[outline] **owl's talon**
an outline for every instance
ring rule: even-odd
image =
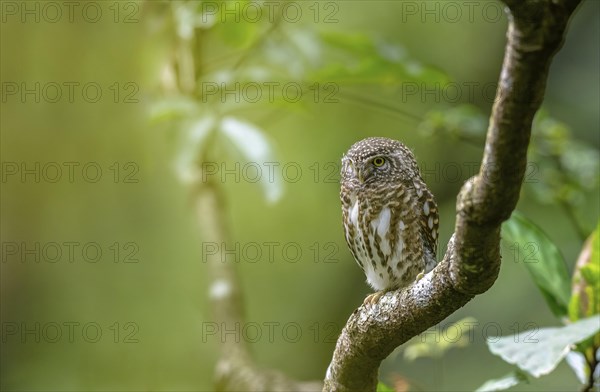
[[[378,291],[367,296],[363,302],[363,305],[367,306],[371,306],[377,303],[381,297],[385,294],[385,291]]]

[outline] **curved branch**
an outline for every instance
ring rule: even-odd
[[[497,278],[500,266],[500,230],[502,222],[509,218],[517,203],[526,167],[527,152],[533,118],[543,99],[548,72],[553,56],[561,47],[569,19],[581,0],[543,1],[505,0],[509,19],[508,38],[496,99],[490,120],[482,163],[479,173],[464,185],[457,199],[457,217],[455,229],[442,262],[430,273],[406,289],[385,294],[374,307],[359,307],[350,317],[339,338],[325,378],[324,391],[376,391],[379,364],[398,346],[441,321],[464,305],[476,295],[487,291]]]

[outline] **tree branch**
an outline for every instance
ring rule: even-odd
[[[216,367],[216,391],[316,391],[322,388],[322,382],[301,382],[289,378],[281,372],[256,366],[244,340],[228,339],[221,339],[221,356]],[[230,330],[242,330],[245,320],[243,302],[235,264],[228,262],[220,262],[225,259],[224,255],[218,254],[210,258],[207,263],[211,274],[209,294],[214,318],[219,321],[220,328]],[[195,204],[197,216],[202,230],[202,240],[206,243],[218,244],[220,253],[223,249],[222,244],[226,243],[229,238],[225,213],[224,198],[217,183],[203,183],[195,193]]]
[[[221,262],[228,258],[223,253],[230,238],[226,213],[225,198],[220,185],[214,181],[198,182],[194,185],[193,199],[197,220],[201,230],[203,243],[217,246],[217,251],[207,262],[210,278],[209,296],[214,319],[218,322],[219,328],[230,331],[240,330],[244,328],[245,316],[241,284],[238,277],[236,265],[231,262]],[[281,372],[257,366],[244,339],[221,339],[220,356],[215,373],[215,387],[217,391],[317,391],[322,388],[322,381],[304,382],[293,380]],[[202,43],[201,29],[195,29],[194,35],[186,39],[179,38],[177,62],[180,92],[199,100],[195,86],[197,77],[202,75]],[[208,140],[198,157],[198,161],[214,162],[211,152],[214,140],[214,133],[208,136]],[[263,44],[268,35],[273,33],[279,24],[275,23],[256,41],[255,46]],[[240,67],[248,59],[247,52],[237,61],[233,69]]]
[[[464,305],[476,295],[487,291],[497,278],[500,266],[500,230],[502,222],[509,218],[517,203],[526,167],[526,155],[530,137],[532,121],[543,99],[548,72],[553,56],[561,48],[569,18],[581,0],[534,1],[530,0],[505,0],[509,19],[508,40],[497,92],[488,130],[482,164],[479,173],[464,185],[457,199],[457,218],[455,229],[442,262],[430,273],[406,289],[385,294],[375,306],[358,308],[350,317],[339,338],[325,378],[324,391],[376,391],[379,364],[398,346],[441,321]]]

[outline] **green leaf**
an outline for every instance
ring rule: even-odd
[[[568,353],[565,359],[568,364],[571,368],[575,374],[580,383],[583,384],[587,383],[588,379],[588,375],[590,370],[584,355],[581,353],[576,351],[572,351]]]
[[[553,313],[558,317],[567,316],[570,297],[570,277],[564,260],[559,250],[549,237],[537,226],[515,210],[509,220],[503,224],[503,232],[508,243],[516,244],[518,249],[527,248],[534,250],[523,263],[531,275],[536,285],[541,292]]]
[[[316,81],[343,83],[370,83],[395,85],[401,83],[410,81],[428,83],[420,88],[439,88],[441,84],[448,83],[448,77],[443,72],[432,67],[425,66],[407,55],[402,47],[384,42],[379,42],[364,34],[337,32],[327,31],[320,34],[324,44],[328,46],[327,52],[335,58],[327,62],[328,65],[318,70],[311,75],[310,79]]]
[[[236,48],[241,49],[247,48],[259,37],[259,25],[258,20],[262,18],[258,15],[250,12],[256,10],[256,7],[246,7],[248,0],[235,0],[231,1],[226,1],[220,4],[221,9],[219,12],[226,16],[222,17],[220,23],[216,25],[215,29],[219,32],[224,41],[228,44]],[[249,14],[245,16],[244,12],[249,12]],[[258,12],[265,12],[264,8],[263,10]],[[230,13],[225,10],[231,10]]]
[[[599,183],[600,163],[598,151],[594,146],[573,139],[570,127],[566,124],[549,116],[546,111],[540,110],[536,115],[532,129],[532,141],[529,152],[531,162],[536,162],[535,173],[539,180],[527,182],[527,186],[538,200],[548,204],[565,203],[571,207],[582,204],[586,199],[587,192],[596,189]]]
[[[600,222],[595,230],[589,237],[582,249],[578,258],[573,275],[572,284],[572,296],[569,305],[569,318],[574,321],[580,318],[589,316],[600,313],[600,236]]]
[[[418,129],[420,133],[427,137],[442,136],[448,135],[460,140],[469,140],[483,144],[486,134],[488,119],[481,111],[480,109],[472,105],[463,104],[447,110],[435,110],[428,112],[425,116]]]
[[[343,49],[349,52],[361,55],[372,55],[375,51],[375,46],[372,39],[365,34],[355,33],[346,33],[338,31],[321,31],[320,35],[323,41],[333,47]]]
[[[600,266],[599,251],[600,241],[599,242],[600,223],[594,232],[588,237],[581,251],[575,266],[572,283],[572,293],[571,300],[569,304],[569,317],[572,322],[582,318],[600,314]],[[600,332],[594,336],[578,344],[576,350],[584,355],[590,362],[594,358],[595,353],[600,345]],[[583,371],[573,366],[577,364],[575,361],[571,366],[578,374]],[[586,364],[585,371],[590,372]]]
[[[471,317],[467,317],[449,326],[442,331],[436,331],[434,339],[426,332],[420,335],[420,340],[407,345],[404,351],[404,358],[409,361],[413,361],[418,358],[428,357],[431,358],[441,358],[446,352],[452,348],[460,348],[468,346],[471,334],[470,332],[477,323],[475,319]]]
[[[264,132],[259,128],[252,124],[245,122],[233,117],[226,117],[221,120],[220,130],[237,149],[245,160],[263,166],[268,163],[275,163],[273,151],[271,144],[268,139],[264,136]],[[268,175],[268,172],[260,175],[259,180],[265,194],[267,201],[272,202],[279,200],[283,193],[283,186],[279,176],[275,175]]]
[[[194,35],[194,29],[198,28],[205,29],[210,29],[217,22],[216,13],[212,6],[210,7],[202,7],[201,2],[187,1],[174,1],[170,3],[177,33],[179,37],[185,40],[190,40]]]
[[[212,116],[205,116],[187,124],[183,128],[184,132],[182,136],[181,146],[178,150],[178,154],[175,163],[177,175],[182,182],[186,184],[193,184],[200,180],[202,175],[200,164],[200,160],[204,159],[201,155],[205,142],[209,139],[208,137],[212,130],[214,130],[217,123],[216,118]]]
[[[376,391],[379,392],[395,392],[394,390],[383,383],[382,382],[378,382]]]
[[[185,118],[190,116],[197,112],[199,105],[193,100],[183,96],[172,97],[160,100],[151,105],[149,109],[149,121],[152,123],[158,123],[164,121],[176,120]]]
[[[503,377],[496,379],[489,380],[482,385],[476,389],[476,392],[484,392],[499,391],[508,389],[523,382],[528,382],[528,378],[526,374],[518,370],[516,370]]]
[[[188,40],[192,38],[194,33],[195,21],[195,9],[192,2],[172,2],[171,4],[173,11],[174,18],[176,26],[176,30],[179,37],[183,39]]]
[[[525,332],[519,335],[502,337],[488,337],[487,343],[490,350],[493,354],[501,356],[506,362],[517,365],[522,370],[536,377],[550,373],[567,354],[572,350],[574,345],[588,338],[600,330],[600,316],[594,316],[563,327],[547,328]]]

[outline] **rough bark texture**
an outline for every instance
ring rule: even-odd
[[[325,378],[323,391],[376,391],[379,364],[397,347],[418,334],[435,325],[464,305],[476,295],[487,291],[497,278],[500,266],[500,229],[502,222],[509,218],[517,203],[525,171],[532,121],[542,102],[549,69],[553,55],[561,48],[569,18],[581,0],[505,0],[509,21],[506,50],[496,98],[488,130],[482,164],[479,173],[464,185],[457,199],[457,217],[455,231],[442,262],[431,272],[407,289],[388,293],[381,298],[376,306],[362,306],[351,315],[340,336]]]

